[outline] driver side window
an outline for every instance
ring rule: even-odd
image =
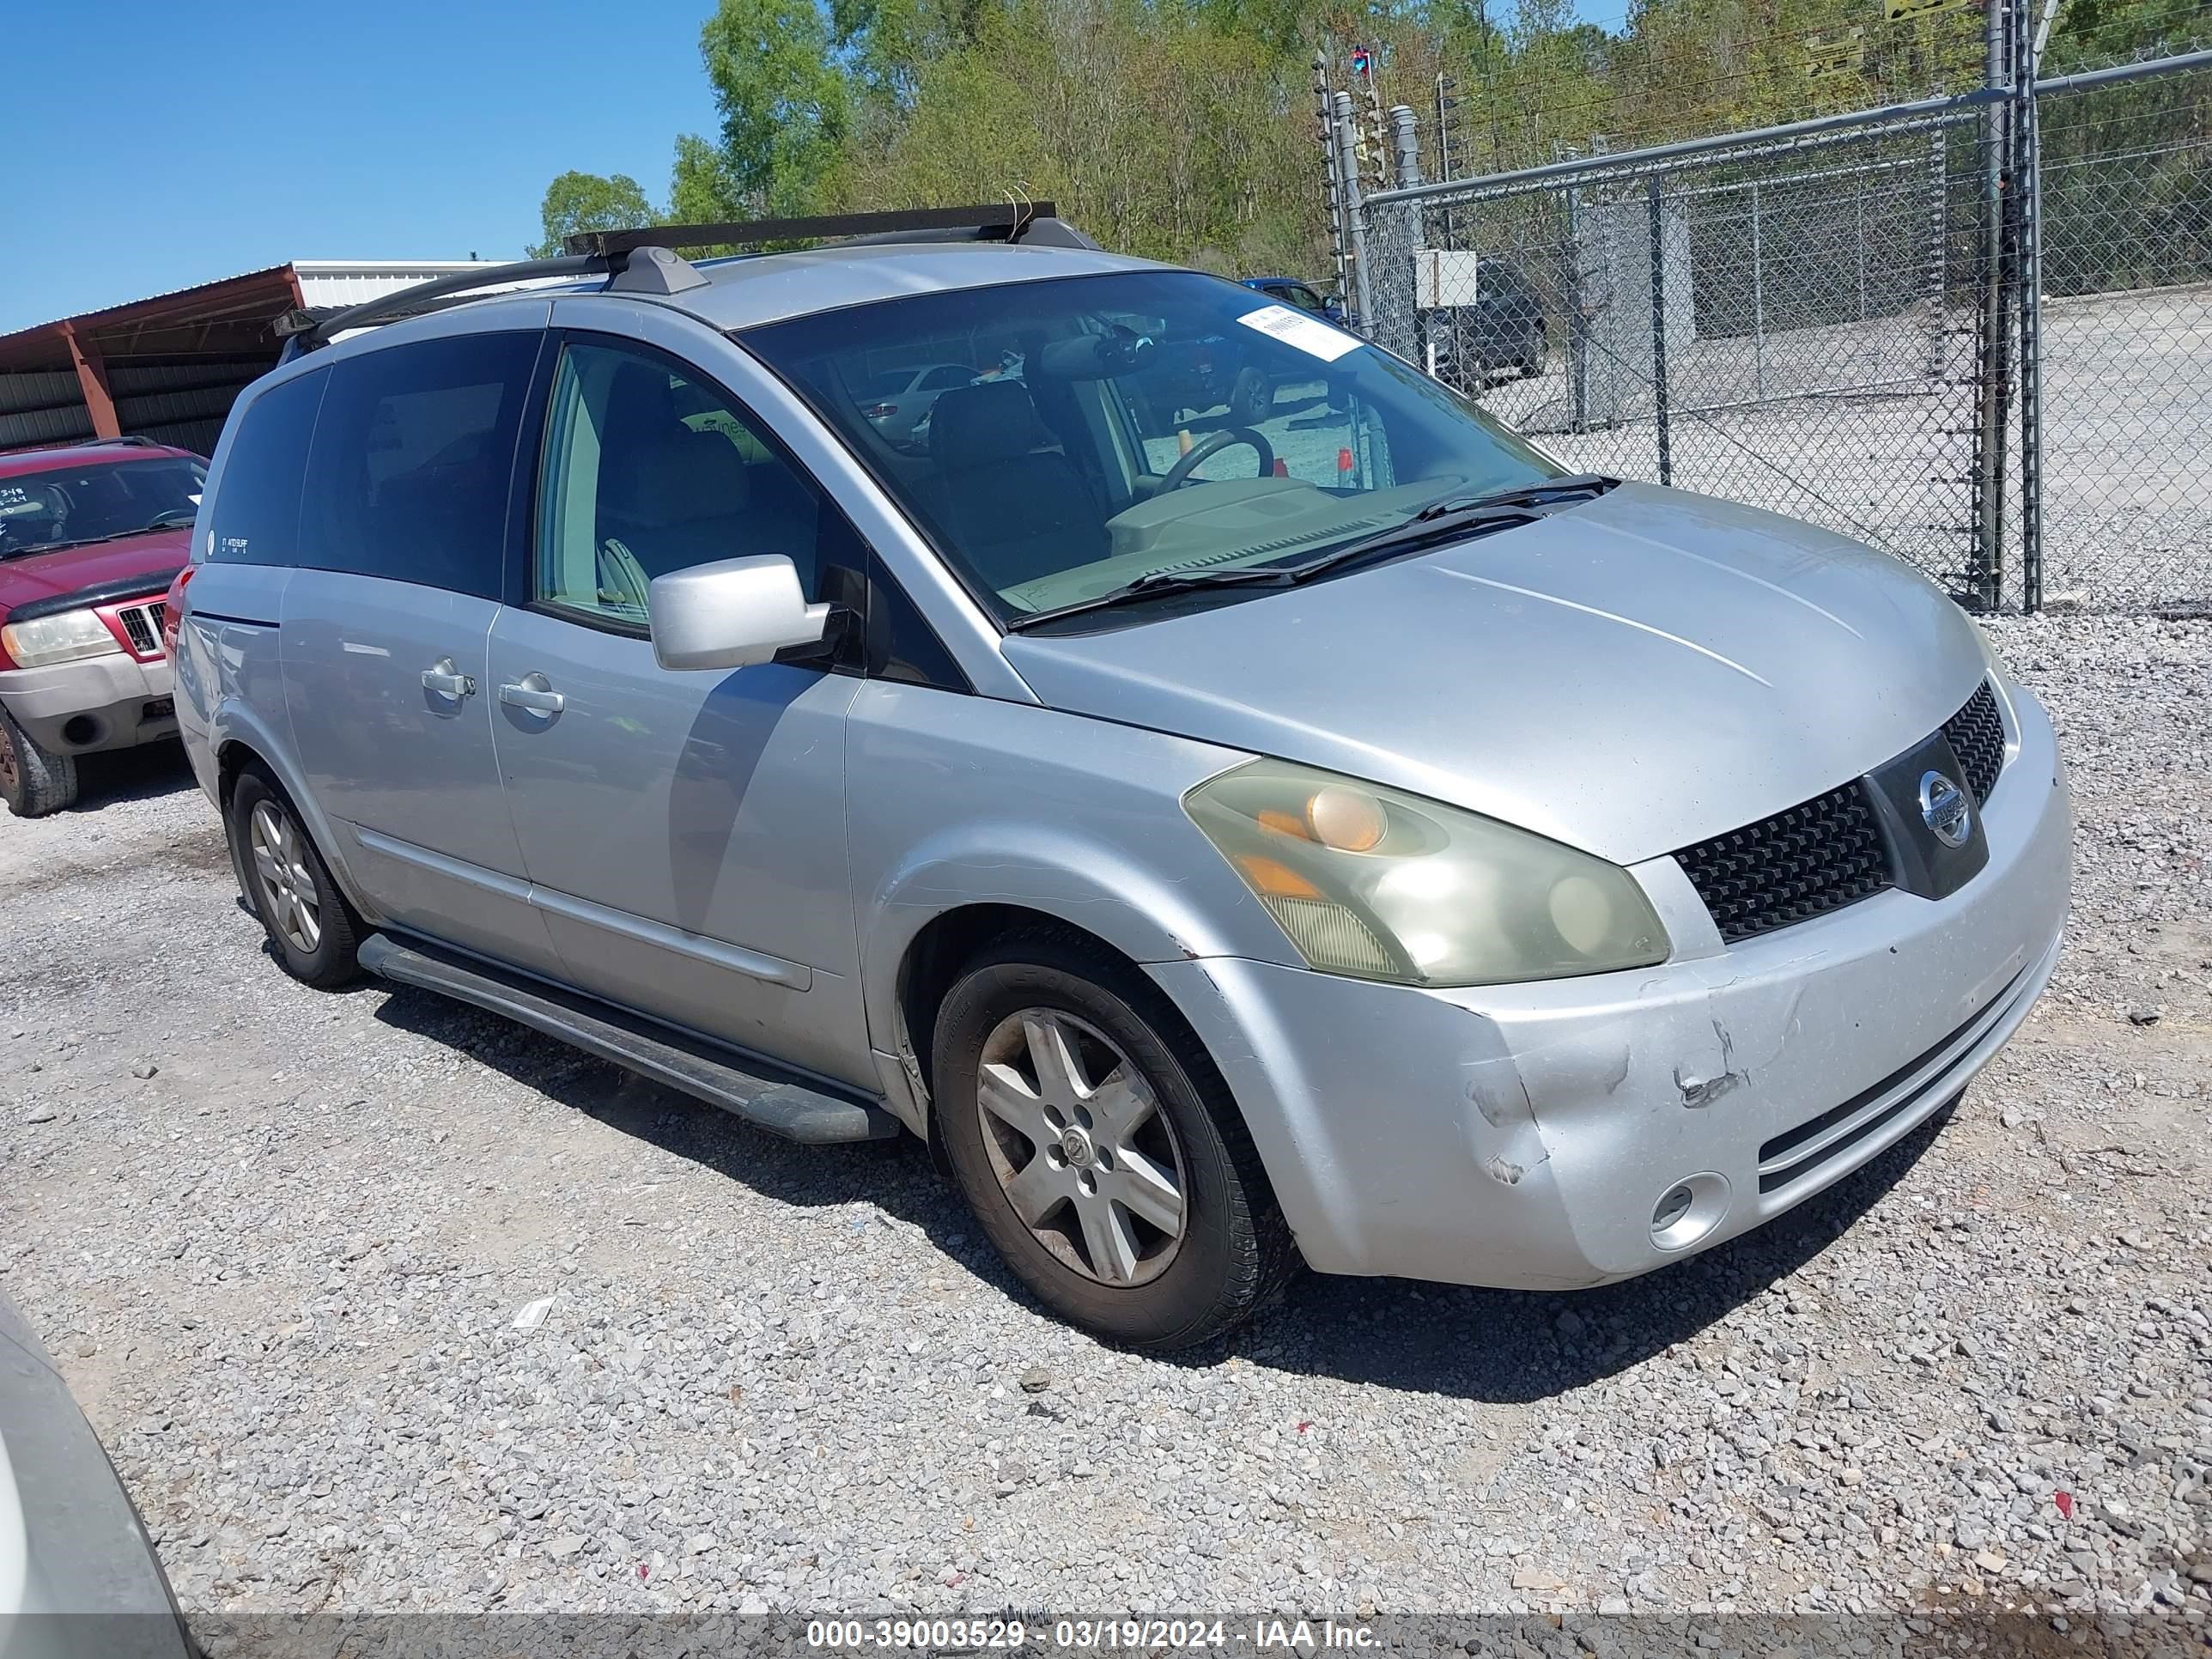
[[[823,598],[819,543],[838,515],[748,414],[720,390],[656,354],[625,346],[570,341],[563,350],[552,387],[539,484],[532,587],[538,605],[627,629],[643,629],[651,579],[698,564],[754,555],[781,554],[792,559],[808,598]]]

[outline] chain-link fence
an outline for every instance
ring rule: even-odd
[[[2048,83],[2040,100],[1992,90],[1744,134],[1374,195],[1356,215],[1365,266],[1364,325],[1376,339],[1468,392],[1568,464],[1766,505],[1896,552],[1974,605],[2184,604],[2212,599],[2212,70],[2200,58],[2123,71],[2135,79]]]
[[[2025,368],[2041,376],[2039,475],[2041,587],[2045,603],[2149,606],[2212,604],[2212,65],[2166,75],[2075,88],[2059,82],[2035,102],[2040,186],[2031,223],[2039,234],[2040,276],[2029,316],[2035,354]]]

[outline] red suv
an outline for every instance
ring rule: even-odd
[[[36,817],[70,805],[76,794],[76,755],[173,737],[176,732],[169,659],[163,631],[165,592],[187,561],[192,525],[205,480],[205,461],[188,452],[129,439],[0,456],[0,796],[16,816]]]

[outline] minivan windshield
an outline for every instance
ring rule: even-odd
[[[205,481],[205,469],[200,462],[178,456],[113,462],[96,462],[0,477],[0,558],[44,552],[193,522]]]
[[[1003,624],[1018,627],[1125,590],[1178,592],[1181,609],[1256,591],[1224,583],[1199,591],[1167,577],[1300,564],[1409,523],[1425,508],[1541,483],[1563,471],[1450,390],[1323,319],[1211,276],[1163,270],[1064,278],[917,295],[744,330],[738,337],[809,400]],[[878,422],[865,412],[889,377],[932,365],[968,366],[971,379],[936,392],[917,420]]]

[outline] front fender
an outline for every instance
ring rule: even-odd
[[[1182,808],[1182,796],[1196,784],[1250,757],[1242,751],[1052,709],[873,681],[863,687],[848,718],[848,848],[867,1030],[887,1094],[917,1129],[923,1115],[902,1054],[901,969],[919,935],[933,921],[971,906],[1011,907],[1070,924],[1140,964],[1230,955],[1287,962],[1291,947],[1276,924]]]
[[[878,1050],[893,1053],[899,1024],[898,969],[921,931],[941,915],[970,906],[1006,906],[1032,911],[1081,929],[1140,965],[1231,955],[1287,962],[1289,943],[1219,856],[1178,811],[1181,835],[1170,825],[1145,853],[1079,827],[986,820],[946,828],[916,842],[863,899],[860,922],[868,1029]]]

